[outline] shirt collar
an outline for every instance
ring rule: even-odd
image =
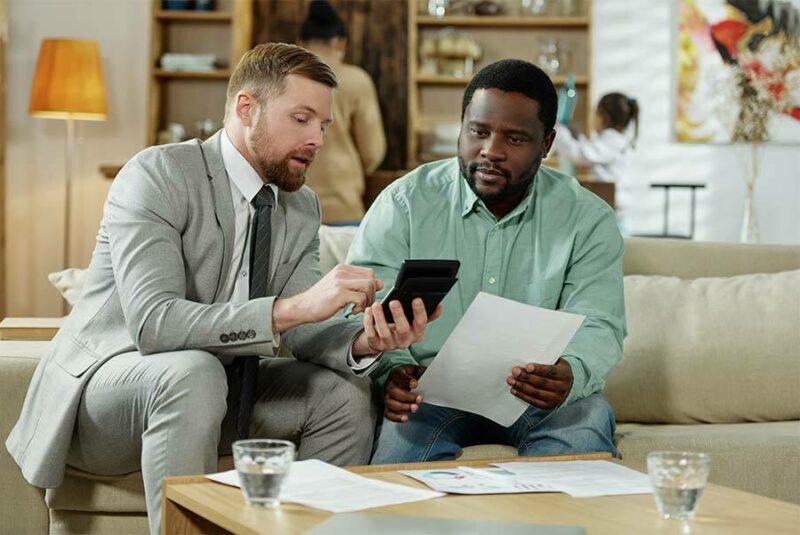
[[[221,140],[221,151],[224,166],[229,178],[235,185],[244,198],[250,203],[264,184],[260,176],[233,144],[230,139],[225,129],[223,129]],[[278,188],[271,182],[266,184],[273,191],[276,201],[278,196]]]
[[[460,183],[459,187],[461,199],[461,216],[465,217],[477,209],[478,205],[489,213],[482,200],[476,195],[459,169],[458,172]],[[532,200],[535,194],[537,180],[535,177],[533,182],[526,194],[520,202],[504,219],[515,216],[526,211],[533,202]]]
[[[465,217],[475,210],[476,205],[483,203],[477,196],[467,182],[467,181],[459,169],[459,176],[460,184],[459,188],[461,191],[461,200],[462,208],[461,213],[462,217]]]

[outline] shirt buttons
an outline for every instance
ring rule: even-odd
[[[246,270],[242,270],[241,272],[241,276],[243,277],[247,277],[248,273]]]
[[[495,277],[491,277],[488,279],[488,283],[493,285],[494,283],[495,285],[496,281]]]
[[[222,343],[227,343],[229,342],[229,338],[227,334],[221,334],[219,338]]]

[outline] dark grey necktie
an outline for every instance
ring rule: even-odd
[[[271,214],[275,202],[273,190],[264,185],[252,201],[255,211],[250,244],[250,259],[249,300],[265,297],[268,283],[271,239]],[[255,356],[239,357],[240,371],[242,382],[237,428],[240,438],[248,438],[253,405],[257,382],[259,357]]]

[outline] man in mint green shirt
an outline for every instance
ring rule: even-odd
[[[601,392],[610,371],[621,357],[625,326],[621,262],[624,248],[612,209],[570,177],[540,165],[553,142],[557,97],[552,82],[540,68],[520,60],[503,60],[485,67],[472,79],[464,94],[457,158],[426,164],[389,186],[370,208],[350,249],[348,263],[371,268],[389,287],[405,258],[458,259],[461,263],[458,282],[443,301],[443,315],[429,326],[424,339],[408,348],[384,353],[370,376],[384,392],[384,420],[372,463],[431,461],[455,458],[464,446],[486,443],[502,443],[517,446],[520,456],[595,451],[616,452],[613,444],[614,416]],[[482,291],[536,306],[586,315],[586,319],[555,365],[528,364],[508,370],[508,396],[515,395],[530,405],[523,415],[508,429],[474,413],[428,404],[412,391],[420,378],[477,294]],[[403,313],[396,301],[392,308],[393,315]],[[382,315],[378,306],[369,312]],[[465,397],[472,385],[464,384]]]

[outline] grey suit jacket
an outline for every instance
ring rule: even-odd
[[[128,162],[114,181],[108,196],[84,289],[80,299],[41,359],[26,395],[20,418],[5,443],[28,482],[41,487],[55,487],[61,483],[80,399],[87,380],[105,361],[119,354],[137,350],[144,355],[184,349],[201,349],[217,355],[273,355],[272,311],[275,296],[290,296],[306,290],[319,279],[318,254],[319,204],[315,194],[305,186],[295,193],[281,192],[273,212],[269,296],[244,303],[213,303],[231,267],[234,238],[234,213],[228,177],[222,161],[219,132],[202,144],[195,141],[148,148]],[[337,317],[325,322],[300,326],[283,334],[282,339],[295,356],[352,375],[346,361],[351,343],[361,328],[360,324]]]

